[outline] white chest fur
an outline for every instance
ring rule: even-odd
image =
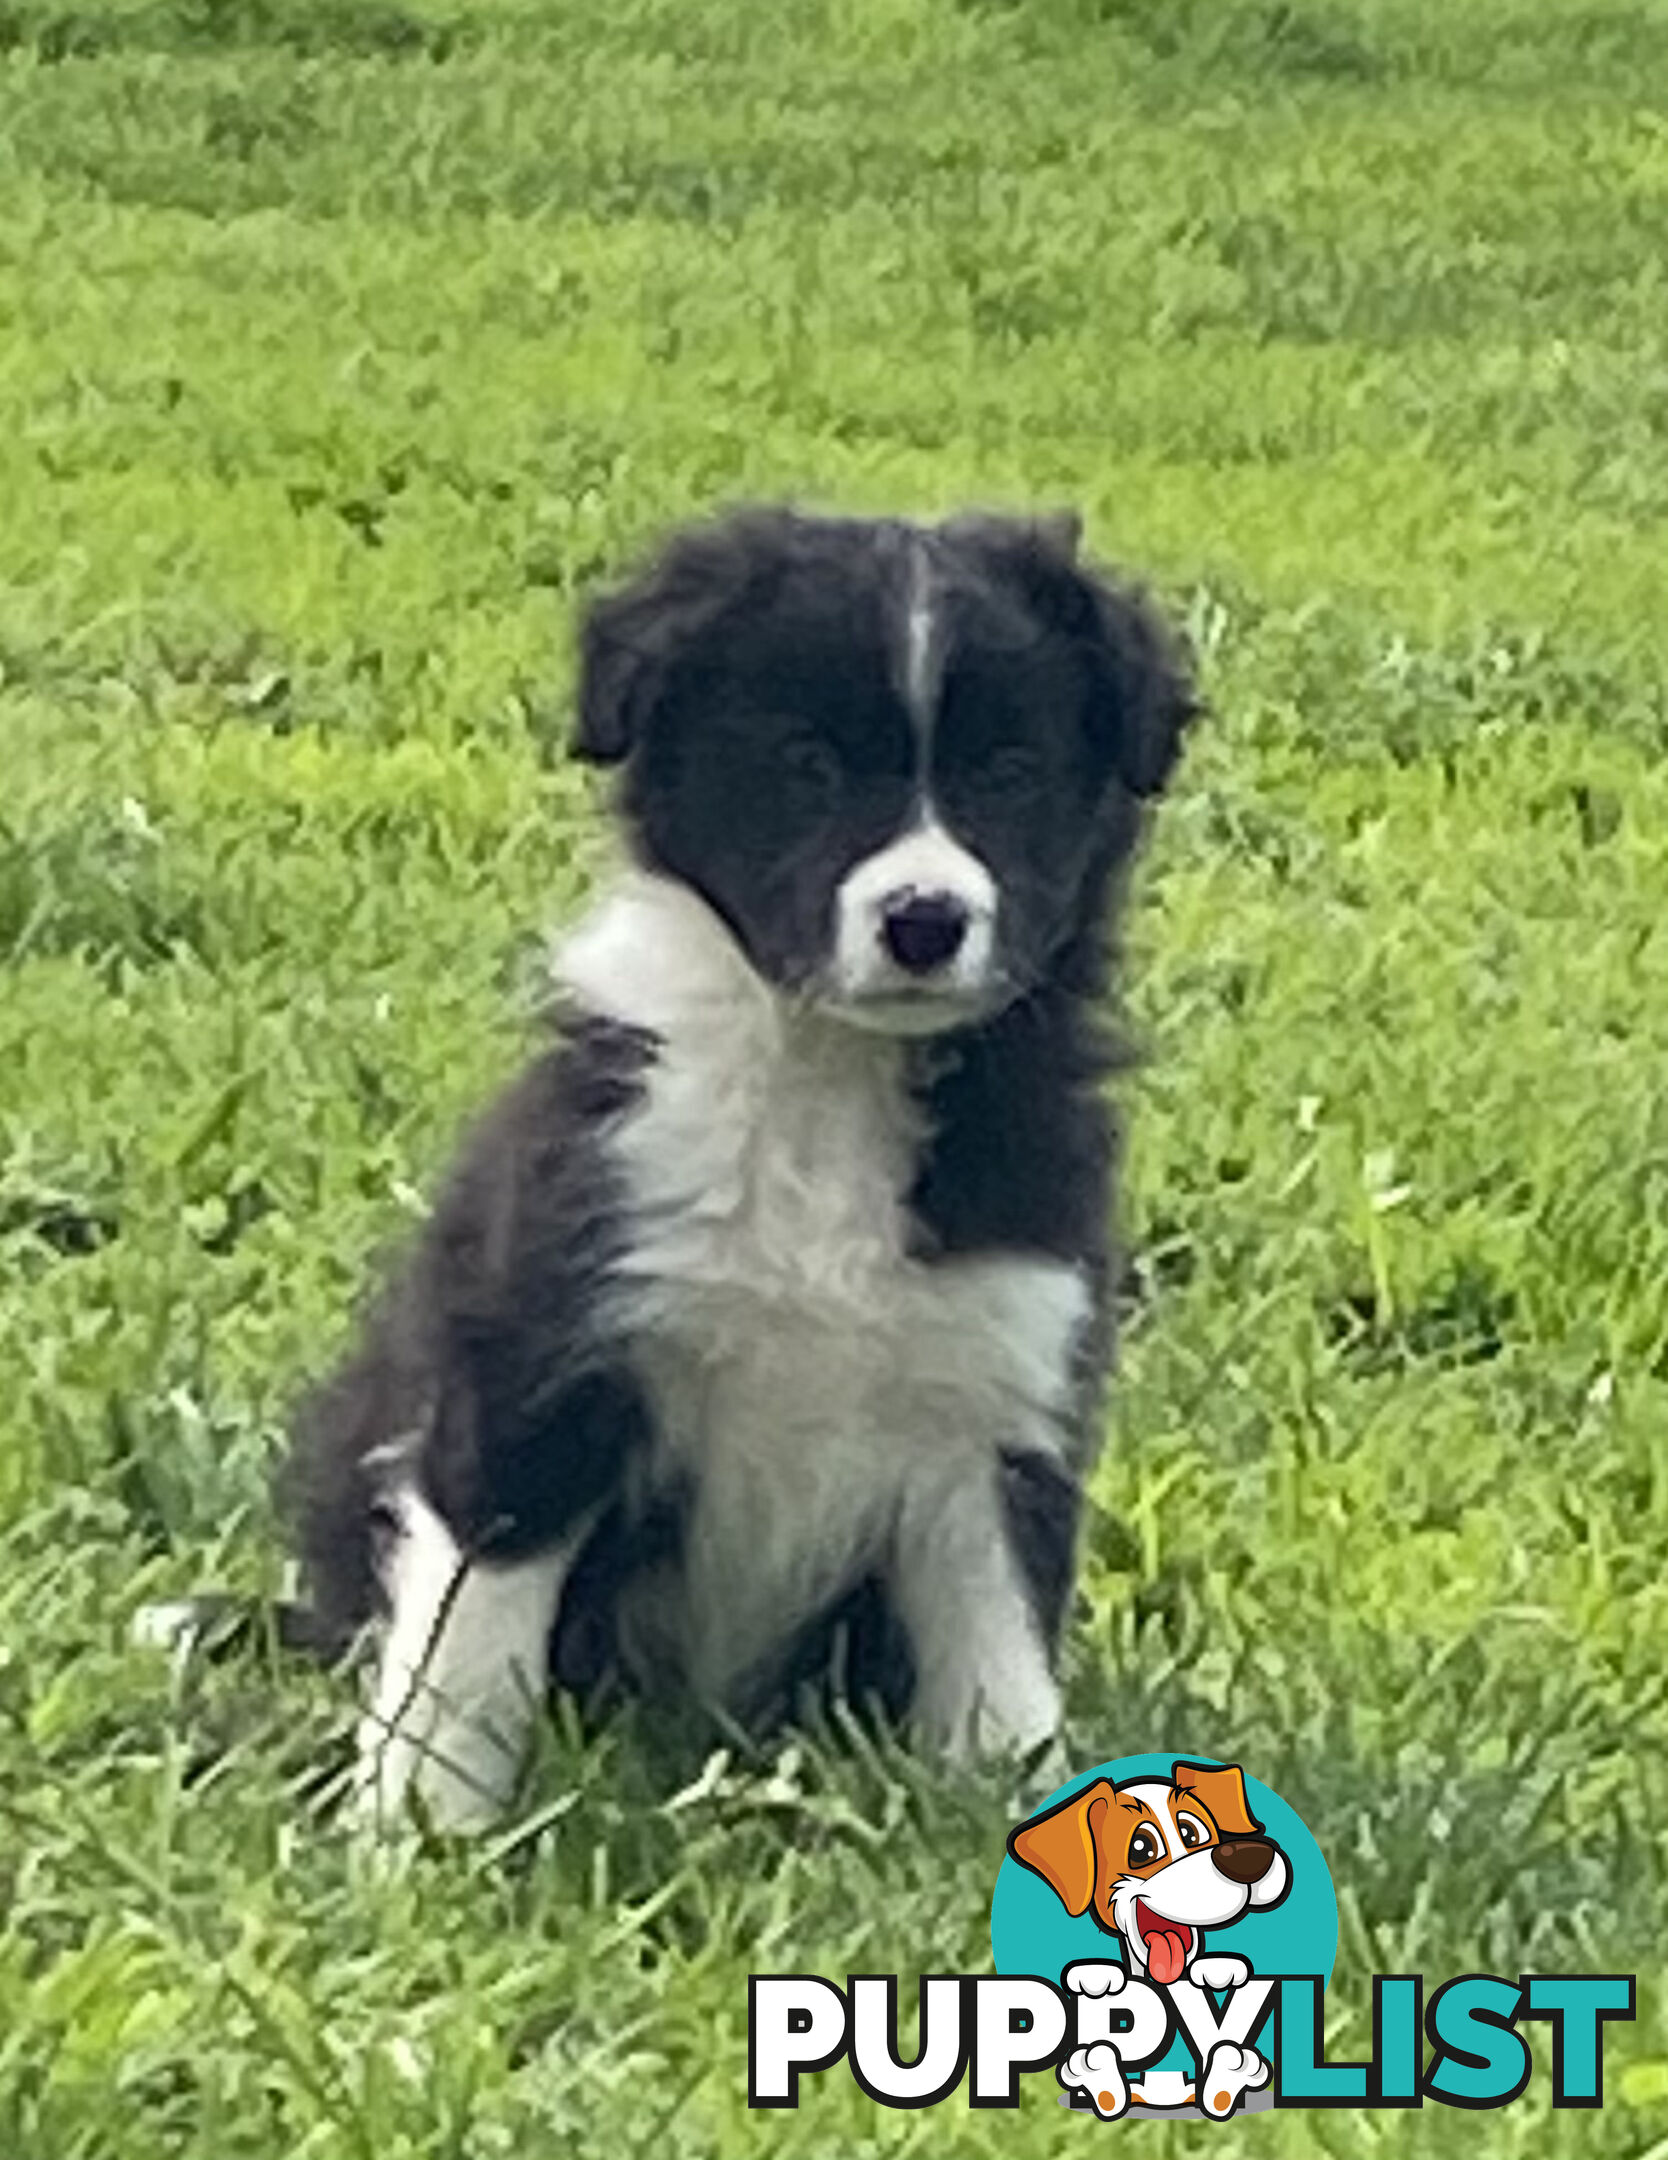
[[[989,1485],[1000,1446],[1056,1447],[1087,1295],[1076,1270],[1029,1255],[992,1255],[928,1264],[910,1254],[905,1197],[924,1128],[903,1076],[901,1045],[792,1007],[756,976],[724,927],[696,897],[672,882],[639,876],[609,899],[559,954],[559,976],[589,1010],[653,1031],[661,1044],[642,1099],[614,1136],[635,1222],[622,1278],[622,1322],[654,1404],[664,1474],[687,1471],[696,1497],[683,1574],[685,1609],[671,1618],[699,1681],[718,1693],[861,1569],[879,1559],[907,1516],[920,1525],[972,1485]]]

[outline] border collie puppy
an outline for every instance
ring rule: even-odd
[[[686,532],[584,623],[575,752],[614,768],[634,865],[558,948],[559,1035],[474,1131],[419,1243],[351,1360],[302,1413],[291,1467],[305,1567],[320,1624],[341,1640],[374,1623],[381,1664],[360,1734],[359,1802],[382,1821],[415,1789],[432,1820],[454,1828],[489,1819],[511,1793],[531,1710],[549,1680],[583,1691],[621,1682],[750,1724],[781,1714],[808,1679],[839,1685],[950,1754],[1037,1747],[1060,1717],[1053,1659],[1072,1587],[1080,1485],[1096,1451],[1111,1332],[1108,1232],[1114,1152],[1099,1024],[1119,879],[1195,705],[1185,668],[1157,619],[1131,590],[1078,566],[1076,519],[964,516],[933,526],[755,510]]]

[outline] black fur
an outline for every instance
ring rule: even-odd
[[[580,1020],[512,1086],[469,1138],[416,1251],[371,1321],[357,1354],[302,1408],[287,1473],[287,1497],[323,1636],[346,1643],[377,1612],[381,1490],[373,1455],[407,1433],[423,1435],[414,1463],[420,1485],[468,1551],[503,1559],[547,1542],[617,1486],[626,1459],[647,1437],[642,1402],[593,1326],[597,1300],[624,1225],[615,1180],[596,1141],[633,1102],[654,1050],[640,1035],[607,1023]]]
[[[1075,1544],[1081,1507],[1081,1487],[1052,1461],[1036,1453],[1008,1453],[1002,1460],[1002,1494],[1011,1542],[1027,1584],[1037,1621],[1052,1649],[1058,1642],[1068,1610],[1073,1579]]]
[[[895,523],[807,518],[759,510],[677,537],[644,578],[595,605],[584,627],[577,753],[624,769],[619,805],[644,860],[692,885],[724,917],[763,974],[788,988],[804,984],[827,955],[830,898],[842,874],[901,827],[916,789],[916,742],[897,674],[911,529]],[[1094,997],[1104,985],[1107,911],[1136,835],[1138,802],[1163,788],[1196,705],[1188,676],[1159,619],[1135,591],[1084,571],[1067,551],[1073,536],[1060,522],[965,517],[926,533],[947,625],[947,664],[934,755],[935,790],[953,825],[986,859],[1008,898],[1005,957],[1016,975]],[[831,763],[845,779],[838,818],[824,816]]]
[[[1110,1232],[1117,1138],[1101,1085],[1113,1061],[1101,1012],[1111,966],[1110,924],[1144,800],[1164,787],[1195,704],[1187,674],[1157,618],[1135,593],[1078,565],[1073,521],[963,518],[931,530],[761,511],[681,535],[637,582],[593,605],[583,631],[576,754],[622,770],[620,809],[641,861],[693,887],[724,919],[762,977],[793,993],[815,985],[829,949],[832,897],[842,878],[906,824],[920,749],[900,688],[897,654],[910,550],[929,549],[946,633],[932,782],[943,816],[996,880],[1009,999],[993,1017],[948,1028],[908,1052],[929,1132],[908,1195],[918,1256],[930,1262],[986,1252],[1035,1253],[1080,1267],[1094,1302],[1063,1470],[1041,1455],[1009,1451],[1000,1472],[1008,1532],[1045,1638],[1057,1641],[1069,1603],[1081,1475],[1091,1461],[1112,1337]],[[597,1523],[567,1584],[552,1640],[553,1676],[588,1695],[615,1676],[620,1593],[648,1570],[677,1568],[689,1495],[656,1491],[638,1474],[655,1436],[626,1354],[601,1322],[611,1273],[633,1232],[605,1141],[651,1079],[656,1043],[640,1032],[577,1016],[474,1133],[413,1257],[371,1322],[360,1350],[300,1417],[288,1485],[321,1636],[344,1642],[379,1609],[379,1452],[412,1435],[417,1483],[467,1553],[503,1560],[547,1546],[590,1511]],[[912,1688],[910,1651],[879,1572],[848,1586],[784,1653],[765,1690],[778,1705],[833,1662],[854,1700],[871,1694],[901,1716]]]

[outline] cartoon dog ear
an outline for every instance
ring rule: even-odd
[[[1096,1836],[1114,1792],[1109,1782],[1103,1779],[1017,1827],[1008,1838],[1008,1850],[1018,1862],[1048,1881],[1071,1916],[1077,1918],[1090,1908],[1096,1887],[1098,1866]]]
[[[1173,1781],[1178,1789],[1189,1793],[1202,1803],[1224,1838],[1247,1837],[1260,1834],[1264,1826],[1250,1813],[1242,1770],[1238,1765],[1214,1766],[1178,1761],[1173,1766]]]

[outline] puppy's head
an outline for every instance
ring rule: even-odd
[[[929,1033],[987,1016],[1063,968],[1105,904],[1109,877],[1133,841],[1136,803],[1163,788],[1194,705],[1186,674],[1157,619],[1133,593],[1077,563],[1075,520],[967,517],[934,527],[755,510],[679,535],[632,585],[594,604],[583,630],[577,754],[623,768],[622,806],[647,866],[688,883],[721,915],[761,975],[852,1023],[901,1034]]]
[[[1122,1936],[1132,1966],[1169,1985],[1201,1950],[1203,1929],[1231,1924],[1251,1909],[1266,1909],[1282,1900],[1290,1884],[1289,1863],[1249,1811],[1242,1770],[1177,1761],[1171,1779],[1136,1779],[1116,1787],[1104,1779],[1015,1829],[1008,1842],[1013,1857],[1048,1881],[1073,1917],[1088,1913],[1103,1930]]]

